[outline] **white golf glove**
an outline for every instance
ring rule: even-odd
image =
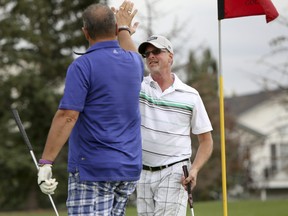
[[[38,175],[38,184],[42,192],[46,194],[54,194],[54,192],[57,187],[58,183],[54,177],[52,180],[52,165],[50,164],[46,164],[39,166]]]

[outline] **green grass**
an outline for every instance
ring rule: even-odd
[[[275,200],[267,201],[263,202],[258,200],[251,200],[247,201],[242,201],[228,202],[228,216],[283,216],[287,216],[288,208],[288,200]],[[194,209],[195,215],[206,216],[223,216],[222,202],[201,202],[199,203],[195,203]]]
[[[245,201],[234,201],[228,202],[228,216],[288,216],[288,200],[272,200],[263,202],[258,200],[249,200]],[[200,216],[223,216],[222,202],[218,201],[219,202],[210,201],[212,202],[196,202],[194,205],[194,211],[195,215]],[[56,214],[52,211],[36,211],[30,212],[0,212],[0,216],[52,216]],[[137,216],[136,208],[132,207],[128,207],[126,212],[126,216]],[[67,215],[66,211],[59,211],[60,216],[64,216]],[[188,208],[187,215],[189,215],[189,210]]]

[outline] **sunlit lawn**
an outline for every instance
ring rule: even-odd
[[[228,202],[228,216],[288,216],[288,200],[273,200],[264,202],[256,200],[251,200],[247,201],[242,201]],[[222,206],[222,202],[218,201],[216,202],[213,201],[209,202],[199,202],[194,204],[194,208],[195,216],[223,216]],[[0,213],[0,216],[52,216],[56,214],[52,211],[35,211],[33,212],[6,212]],[[136,208],[132,207],[128,207],[126,212],[126,216],[137,216]],[[60,216],[64,216],[67,215],[66,211],[60,211]],[[189,210],[188,208],[187,215],[189,215]]]

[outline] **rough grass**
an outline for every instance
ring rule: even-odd
[[[258,200],[246,200],[244,201],[234,201],[228,202],[228,216],[244,216],[242,215],[249,216],[288,216],[288,200],[272,200],[263,202]],[[222,202],[218,201],[212,201],[210,202],[196,202],[194,205],[194,211],[195,215],[204,216],[223,216]],[[42,211],[38,211],[20,212],[0,212],[0,216],[51,216],[56,214],[52,211]],[[126,212],[126,216],[135,216],[137,215],[135,207],[129,207]],[[66,211],[59,211],[60,216],[64,216],[67,215]],[[189,215],[189,210],[188,208],[187,215]]]

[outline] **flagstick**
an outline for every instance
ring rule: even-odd
[[[222,55],[221,48],[222,50],[221,43],[221,20],[218,20],[218,29],[219,49],[219,63],[218,68],[219,66],[218,72],[219,92],[219,96],[220,116],[220,129],[221,137],[220,135],[221,141],[221,156],[222,176],[222,190],[223,196],[222,194],[223,214],[224,216],[228,216],[227,203],[227,199],[226,178],[226,161],[225,138],[225,134],[224,113],[224,102],[223,85],[222,64]]]

